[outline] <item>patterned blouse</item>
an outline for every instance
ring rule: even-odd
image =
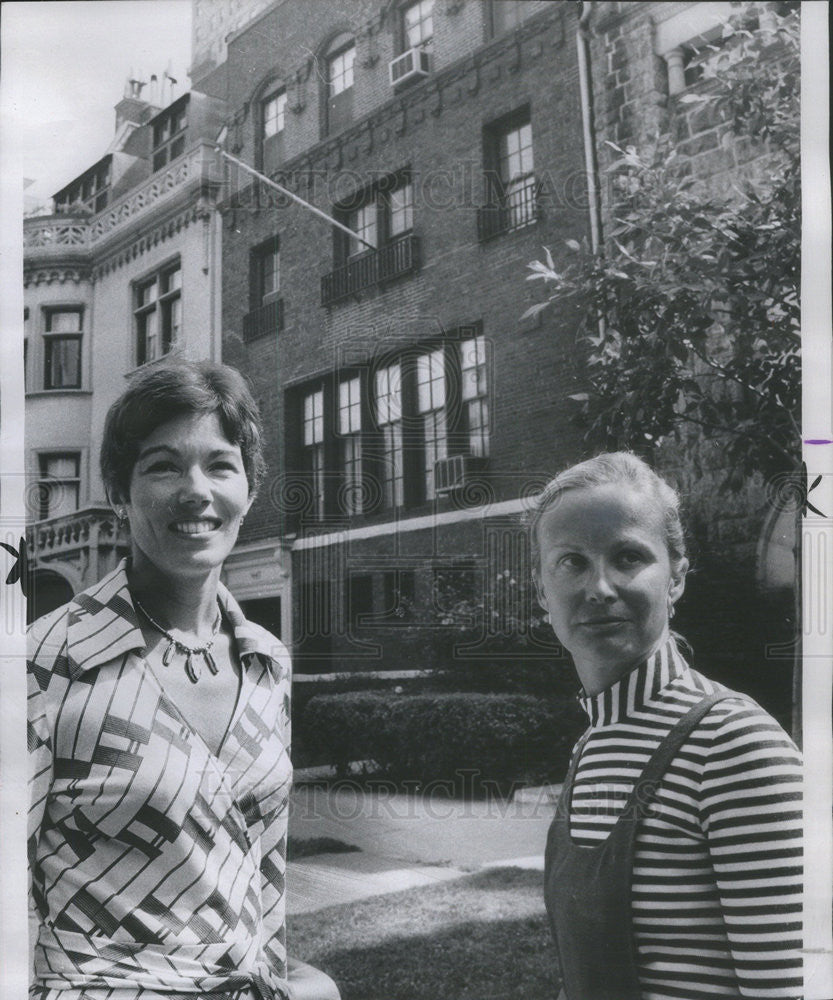
[[[694,1000],[717,997],[796,998],[802,995],[802,780],[799,753],[779,725],[752,700],[740,695],[717,703],[688,738],[658,786],[650,813],[637,829],[631,899],[639,978],[644,1000]],[[579,761],[571,804],[571,838],[577,845],[591,847],[607,837],[648,758],[669,730],[704,694],[727,689],[689,668],[672,641],[610,688],[581,701],[590,718],[590,734]]]
[[[28,842],[32,898],[38,919],[34,980],[29,995],[40,1000],[141,1000],[283,998],[287,995],[285,929],[285,854],[291,767],[288,757],[290,670],[288,652],[274,636],[245,619],[238,605],[221,584],[218,600],[233,630],[242,668],[240,693],[226,736],[215,756],[168,699],[142,655],[145,644],[127,585],[125,561],[111,575],[31,626],[28,645],[31,804]]]

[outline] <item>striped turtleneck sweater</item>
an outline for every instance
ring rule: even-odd
[[[794,745],[777,723],[757,704],[741,695],[716,703],[684,744],[656,790],[650,815],[641,821],[636,838],[631,901],[642,1000],[696,1000],[716,997],[797,998],[802,995],[802,816],[800,756]],[[582,699],[592,729],[578,765],[571,805],[571,837],[577,845],[592,846],[606,838],[650,756],[671,728],[705,694],[726,689],[690,669],[672,641],[604,692]]]

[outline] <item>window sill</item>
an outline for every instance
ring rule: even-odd
[[[81,388],[75,389],[70,389],[54,389],[30,390],[25,392],[25,398],[53,397],[64,396],[90,396],[93,394],[91,390]]]

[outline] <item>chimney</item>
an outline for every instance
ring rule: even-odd
[[[129,122],[139,125],[144,124],[159,109],[142,97],[142,89],[146,86],[145,82],[135,77],[132,68],[126,82],[122,99],[115,106],[116,118],[115,127],[117,133],[125,122]]]

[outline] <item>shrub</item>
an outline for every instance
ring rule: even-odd
[[[442,782],[444,787],[482,791],[489,787],[505,790],[513,784],[561,779],[570,749],[582,727],[580,713],[572,702],[547,702],[529,695],[463,692],[404,695],[376,692],[354,692],[338,695],[318,695],[310,700],[303,718],[307,738],[315,741],[317,752],[342,775],[352,760],[372,760],[382,774],[397,781],[428,783]]]

